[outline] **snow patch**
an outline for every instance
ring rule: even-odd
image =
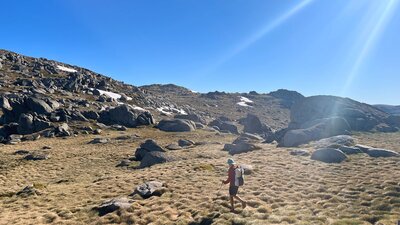
[[[121,98],[122,96],[119,94],[112,92],[102,90],[98,89],[95,90],[97,90],[101,93],[99,94],[103,94],[108,96],[112,98],[117,100]],[[128,102],[129,100],[133,100],[132,99],[131,97],[127,97]],[[93,91],[95,89],[91,88],[89,89]]]
[[[171,107],[166,106],[162,106],[162,107],[157,108],[158,111],[167,115],[172,115],[174,113],[176,114],[187,115],[186,111],[182,109],[178,109]]]
[[[133,109],[139,111],[146,111],[146,110],[138,106],[134,105],[132,105]]]
[[[77,70],[70,68],[59,65],[57,65],[57,69],[62,71],[74,73],[75,72],[77,72]]]
[[[239,96],[241,102],[249,103],[253,103],[253,101],[245,97],[241,96]]]
[[[251,103],[249,104],[253,103],[253,101],[245,97],[241,96],[239,96],[240,100],[241,101],[236,103],[236,104],[243,107],[252,107],[252,106],[248,104]]]

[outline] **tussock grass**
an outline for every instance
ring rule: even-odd
[[[44,139],[34,142],[25,142],[15,146],[7,145],[1,147],[0,186],[0,224],[144,224],[206,224],[210,222],[214,224],[325,224],[345,225],[366,224],[395,224],[400,214],[400,185],[399,158],[372,158],[362,154],[352,157],[351,161],[336,165],[317,162],[305,157],[290,156],[287,149],[281,149],[269,144],[262,144],[260,150],[233,156],[237,162],[254,166],[256,172],[245,177],[245,186],[240,188],[239,193],[248,203],[248,207],[242,211],[240,204],[236,203],[237,214],[230,213],[227,184],[218,192],[221,180],[226,178],[226,159],[231,156],[222,150],[223,144],[232,142],[236,136],[224,134],[218,136],[208,131],[198,131],[190,133],[166,133],[150,128],[130,129],[126,132],[106,131],[100,136],[113,140],[117,136],[138,134],[142,139],[135,141],[115,141],[102,145],[91,145],[85,144],[94,137],[89,135],[63,139]],[[140,143],[149,138],[154,139],[163,146],[183,138],[217,144],[207,144],[184,150],[171,151],[166,153],[181,160],[158,165],[144,169],[127,169],[116,167],[120,160],[132,156]],[[116,197],[129,195],[137,185],[149,180],[160,180],[168,186],[163,196],[144,199],[134,196],[134,202],[130,208],[114,212],[101,217],[91,209],[105,200]],[[366,134],[358,133],[356,138],[363,144],[400,151],[400,133],[390,134]],[[46,145],[52,146],[50,159],[38,162],[27,162],[12,154],[15,150],[24,149],[31,151],[40,149]],[[14,194],[30,183],[44,194],[21,199]],[[129,168],[136,168],[139,162],[133,162]]]

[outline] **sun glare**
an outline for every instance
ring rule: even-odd
[[[360,37],[360,42],[362,43],[361,48],[354,61],[354,63],[349,71],[348,75],[343,87],[341,94],[343,96],[347,95],[350,88],[354,80],[357,76],[362,66],[369,54],[384,31],[386,26],[393,14],[398,4],[399,0],[388,0],[380,2],[380,7],[376,7],[376,13],[372,15],[366,15],[370,17],[369,22],[362,26],[366,26],[367,34],[365,37]],[[371,5],[374,7],[376,5]]]

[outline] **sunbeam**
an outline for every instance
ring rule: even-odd
[[[361,50],[357,56],[352,67],[351,68],[347,78],[341,92],[342,96],[346,95],[355,78],[356,78],[362,65],[369,53],[371,51],[379,37],[383,32],[386,25],[390,19],[394,12],[399,0],[389,0],[383,9],[379,15],[378,13],[378,18],[368,31],[369,35],[366,38],[362,46]]]
[[[237,55],[262,38],[268,33],[275,29],[277,27],[282,24],[295,15],[315,0],[303,0],[292,8],[285,12],[283,14],[267,24],[267,25],[263,27],[239,44],[234,48],[226,54],[221,57],[211,68],[208,68],[208,72],[217,68],[221,65],[225,63]]]

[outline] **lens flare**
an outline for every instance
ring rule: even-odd
[[[350,71],[344,84],[341,92],[341,96],[345,96],[350,88],[354,80],[358,75],[362,65],[367,57],[369,53],[373,48],[379,37],[383,32],[388,22],[392,16],[399,1],[400,0],[388,0],[384,6],[378,14],[377,19],[373,20],[373,24],[366,24],[369,26],[368,31],[369,35],[367,35],[364,41],[360,52],[358,53],[353,65],[349,71]]]

